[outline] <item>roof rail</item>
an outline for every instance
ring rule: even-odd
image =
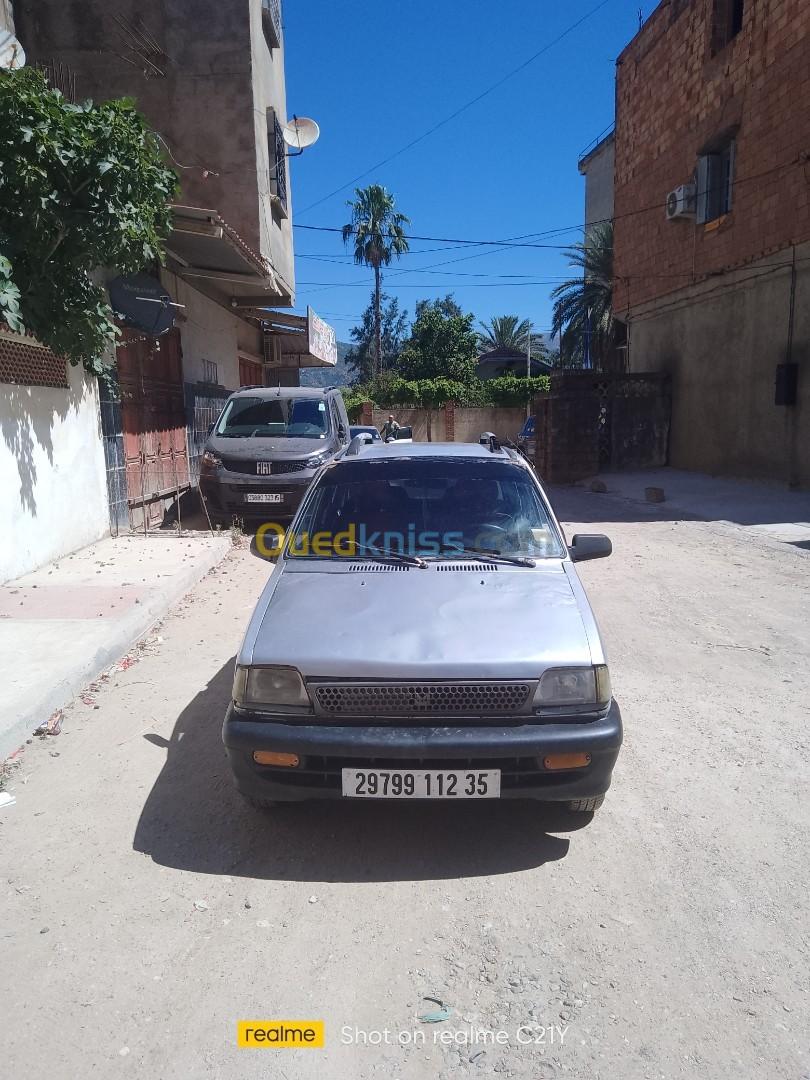
[[[479,444],[486,446],[493,454],[501,450],[501,446],[500,442],[495,434],[491,432],[483,432],[479,437]]]

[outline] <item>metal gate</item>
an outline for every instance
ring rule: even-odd
[[[181,349],[179,330],[175,328],[156,340],[131,329],[124,330],[117,348],[117,363],[120,392],[127,493],[131,527],[136,528],[157,526],[163,521],[166,500],[178,497],[189,485],[189,468],[187,448]]]

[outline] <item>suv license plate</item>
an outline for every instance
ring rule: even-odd
[[[501,770],[457,770],[451,771],[342,769],[342,795],[355,798],[432,799],[500,798]]]
[[[245,501],[248,503],[282,503],[284,498],[283,494],[276,494],[257,493],[253,494],[245,494]]]

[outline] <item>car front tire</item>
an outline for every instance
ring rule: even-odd
[[[604,794],[599,796],[586,799],[573,800],[568,803],[569,810],[576,812],[594,812],[602,806],[605,797]]]
[[[253,797],[248,795],[242,794],[244,801],[252,808],[259,811],[266,812],[273,810],[279,805],[277,801],[266,799]]]

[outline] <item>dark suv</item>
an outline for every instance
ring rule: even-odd
[[[318,468],[335,457],[349,442],[349,420],[340,390],[293,387],[244,387],[230,396],[209,435],[201,463],[200,484],[212,521],[225,523],[235,518],[289,519],[293,516]]]

